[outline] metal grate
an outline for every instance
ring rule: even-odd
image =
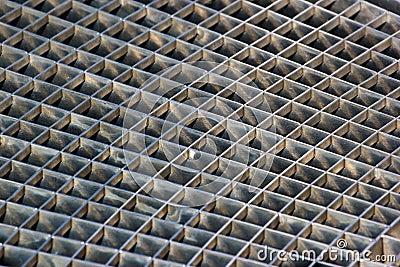
[[[0,99],[0,189],[1,213],[0,222],[1,264],[16,266],[94,266],[98,265],[141,266],[221,265],[244,266],[284,265],[303,266],[382,266],[399,264],[400,238],[400,18],[397,14],[361,0],[199,0],[195,1],[181,0],[130,1],[124,0],[17,0],[0,2]],[[363,262],[329,258],[302,258],[295,262],[284,262],[277,254],[261,261],[259,252],[298,251],[313,250],[319,254],[330,247],[340,250],[371,251],[372,255],[397,255],[397,263],[384,259],[380,262]],[[178,119],[194,112],[204,118],[182,126],[184,138],[174,142],[174,128]],[[216,146],[218,153],[209,158],[196,138],[205,133]],[[199,191],[206,196],[218,195],[218,199],[194,206]],[[214,179],[222,183],[222,187],[200,189],[192,189]],[[192,154],[200,151],[203,158],[195,164],[182,166]],[[158,187],[177,189],[171,193],[154,196]],[[181,82],[182,76],[201,73],[189,84]],[[242,133],[237,128],[247,132],[233,140],[226,135]],[[177,104],[189,111],[172,112]],[[228,126],[210,122],[217,117]],[[204,62],[191,65],[184,70],[183,63]],[[262,177],[258,184],[253,185],[254,177]],[[126,135],[133,146],[126,148]],[[165,91],[165,82],[174,89]],[[197,80],[203,73],[207,80]],[[208,100],[196,102],[201,96]]]

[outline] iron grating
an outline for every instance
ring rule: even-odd
[[[400,264],[400,21],[398,1],[376,3],[358,0],[157,0],[153,1],[105,0],[17,0],[0,2],[0,111],[0,215],[1,264],[8,266],[176,266],[189,265],[212,266],[383,266]],[[366,254],[371,261],[342,257],[347,252]],[[293,260],[282,252],[313,252]],[[336,258],[325,252],[337,250]]]

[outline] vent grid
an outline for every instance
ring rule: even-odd
[[[0,104],[0,184],[1,214],[0,224],[1,264],[16,266],[91,266],[100,265],[137,266],[224,265],[245,266],[282,265],[278,256],[261,262],[257,257],[260,250],[314,250],[319,253],[328,248],[337,246],[337,240],[346,239],[347,249],[361,251],[371,250],[374,255],[399,255],[400,248],[400,16],[367,2],[352,0],[265,0],[243,1],[182,0],[128,1],[17,0],[0,2],[1,79]],[[225,196],[200,207],[183,207],[156,200],[138,187],[131,175],[150,175],[138,156],[130,163],[140,167],[129,171],[124,155],[123,123],[129,100],[141,88],[143,98],[161,96],[166,106],[191,96],[216,96],[230,105],[239,105],[255,112],[264,112],[262,102],[271,108],[274,131],[269,135],[277,137],[274,160],[270,170],[245,167],[241,173],[237,164],[226,179],[237,179],[240,183],[224,192]],[[186,62],[217,61],[216,75],[247,87],[254,100],[244,104],[225,88],[193,84],[172,96],[165,96],[153,86],[141,87],[150,78],[174,79],[158,73],[162,70]],[[157,148],[160,141],[158,126],[165,121],[165,112],[148,113],[137,109],[138,126],[132,132],[137,136],[145,133],[152,160],[166,170],[163,174],[173,180],[183,179],[183,172],[170,163]],[[296,266],[368,266],[364,263],[325,259],[306,259],[296,262]],[[195,185],[210,177],[218,177],[219,166],[201,169],[201,174],[190,178],[189,184]],[[258,172],[267,174],[259,188],[252,188],[248,178]],[[228,65],[243,72],[245,77],[229,77],[221,66]],[[261,140],[256,133],[251,139],[255,152]],[[229,153],[218,158],[218,162],[230,161]],[[367,265],[384,266],[390,261]],[[255,163],[263,157],[256,153]]]

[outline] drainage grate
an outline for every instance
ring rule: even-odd
[[[17,0],[0,2],[0,81],[0,131],[1,264],[16,266],[93,266],[100,265],[137,266],[225,265],[240,266],[288,265],[300,266],[382,266],[399,264],[400,242],[400,19],[397,5],[384,3],[390,11],[365,1],[351,0],[193,0],[128,1],[124,0]],[[316,252],[285,263],[281,251]],[[361,252],[377,262],[358,261],[339,253]],[[338,250],[336,257],[323,253],[330,248]]]

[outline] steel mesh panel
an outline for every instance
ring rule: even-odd
[[[360,251],[372,250],[373,255],[398,255],[400,251],[400,63],[400,15],[365,1],[349,0],[266,0],[242,1],[232,0],[210,1],[157,0],[153,1],[93,0],[19,0],[0,2],[0,88],[0,189],[1,207],[0,236],[2,265],[77,266],[115,265],[122,266],[177,266],[186,265],[219,266],[223,265],[244,266],[285,265],[277,256],[262,262],[256,257],[267,245],[269,250],[314,250],[318,252],[337,246],[337,240],[346,240],[348,249]],[[252,125],[250,116],[240,115],[252,127],[260,128],[248,145],[255,157],[243,171],[243,162],[232,160],[231,171],[220,176],[221,180],[238,179],[238,184],[228,190],[222,198],[198,207],[184,207],[154,199],[131,176],[155,176],[140,154],[144,147],[137,146],[133,162],[126,162],[122,132],[129,100],[149,78],[161,78],[179,84],[177,79],[160,73],[163,69],[193,61],[217,61],[217,77],[231,79],[235,84],[244,84],[252,100],[244,103],[224,88],[193,83],[182,92],[167,94],[151,86],[143,88],[135,108],[132,138],[146,138],[146,149],[152,150],[151,163],[160,167],[163,175],[177,184],[196,184],[219,175],[222,163],[230,159],[229,153],[222,155],[219,165],[203,167],[201,176],[186,176],[169,162],[156,146],[160,143],[160,123],[169,123],[161,109],[147,112],[146,101],[162,98],[164,105],[172,105],[188,95],[204,96],[215,95],[217,100],[262,114],[268,112],[275,128],[270,134],[277,137],[274,159],[269,170],[255,164],[262,161],[259,145],[269,130],[260,125]],[[292,266],[384,266],[393,262],[346,262],[325,258],[319,260],[304,258]],[[221,68],[225,63],[244,72],[244,77],[232,77]],[[262,184],[252,189],[248,179],[261,173],[267,175]],[[205,106],[200,109],[207,114],[231,115]],[[222,136],[216,136],[222,147],[232,145]],[[190,126],[187,131],[192,134],[198,130]],[[264,102],[271,110],[263,110]],[[180,146],[191,146],[190,141]]]

